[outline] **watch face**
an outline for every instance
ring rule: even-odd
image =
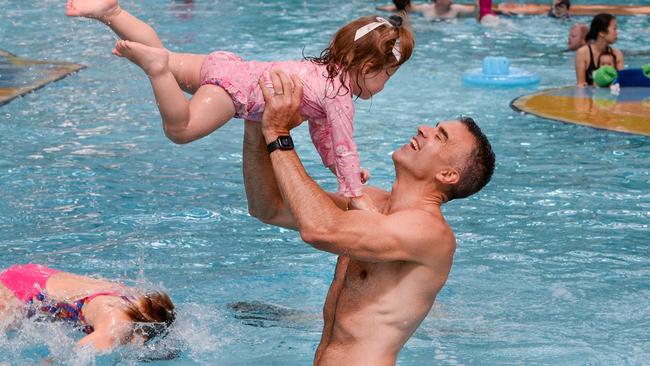
[[[285,149],[289,149],[293,148],[293,142],[290,136],[280,136],[278,139],[280,146],[280,148]]]

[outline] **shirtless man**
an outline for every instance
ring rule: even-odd
[[[333,280],[324,305],[324,329],[314,362],[316,366],[365,365],[382,366],[395,365],[399,351],[429,312],[437,294],[445,283],[450,271],[456,246],[455,236],[441,213],[441,205],[453,199],[466,197],[480,190],[491,179],[495,158],[488,141],[471,119],[443,122],[435,126],[420,126],[411,140],[392,154],[397,177],[390,192],[374,187],[364,187],[364,193],[371,196],[381,213],[348,209],[347,199],[324,191],[308,176],[288,139],[290,129],[300,122],[299,110],[302,90],[299,80],[276,71],[271,73],[274,91],[262,87],[267,105],[262,124],[246,121],[244,145],[244,175],[250,214],[267,223],[298,230],[303,240],[315,248],[339,255]],[[269,153],[267,145],[283,146]]]

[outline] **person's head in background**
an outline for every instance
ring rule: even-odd
[[[569,18],[570,16],[569,10],[571,5],[570,0],[553,0],[550,11],[548,15],[552,17],[559,18]]]
[[[393,0],[393,2],[395,6],[397,11],[410,12],[411,10],[411,1],[409,0]]]
[[[575,23],[571,28],[568,35],[568,50],[576,50],[586,44],[585,36],[589,30],[589,28],[586,24],[582,23]]]
[[[606,51],[600,54],[598,61],[598,67],[607,66],[616,67],[617,60],[615,55],[610,47],[608,47]]]
[[[450,0],[432,0],[432,1],[437,7],[445,9],[450,9],[451,7],[452,1]]]
[[[616,19],[613,15],[605,13],[595,15],[592,21],[589,30],[585,36],[585,41],[602,42],[608,45],[614,44],[617,40],[618,33],[617,32],[617,23]]]

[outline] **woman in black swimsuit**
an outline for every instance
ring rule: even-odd
[[[587,44],[579,49],[576,54],[575,71],[576,69],[577,86],[581,87],[593,85],[593,79],[592,74],[599,66],[597,61],[602,53],[608,50],[617,40],[617,25],[616,18],[610,14],[598,14],[593,19],[589,30],[585,37]],[[613,52],[615,56],[617,69],[622,70],[624,66],[624,60],[622,52],[616,48],[611,48]]]

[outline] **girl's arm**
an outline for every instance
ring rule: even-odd
[[[328,121],[327,126],[331,139],[331,148],[335,166],[336,166],[337,178],[339,184],[338,193],[346,197],[358,197],[362,195],[362,187],[359,158],[356,145],[353,136],[354,130],[353,126],[354,108],[353,102],[349,95],[339,96],[332,100],[328,100],[325,107]]]

